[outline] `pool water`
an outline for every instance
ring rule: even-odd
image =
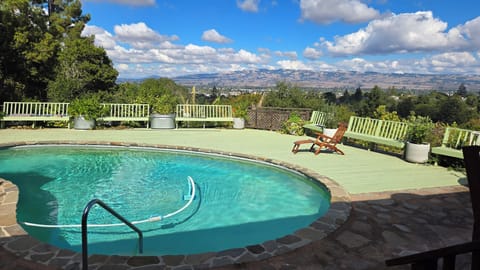
[[[182,207],[187,202],[189,189],[187,177],[191,175],[196,185],[196,195],[192,204],[183,212],[158,222],[151,222],[138,225],[144,234],[144,255],[161,255],[192,254],[217,251],[257,244],[284,236],[307,226],[326,213],[330,204],[330,194],[322,185],[298,173],[271,165],[239,159],[188,152],[116,147],[51,146],[17,147],[0,151],[0,177],[10,180],[19,187],[20,193],[17,211],[18,223],[27,222],[46,224],[81,224],[82,211],[89,201],[97,197],[130,221],[143,220],[150,217],[168,214]],[[138,255],[137,234],[125,225],[121,227],[89,228],[89,253],[94,254]],[[59,247],[77,251],[81,250],[81,228],[41,228],[21,225],[31,236]],[[89,213],[88,224],[119,223],[119,221],[96,205]]]

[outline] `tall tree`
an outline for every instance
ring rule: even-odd
[[[80,95],[104,91],[109,91],[113,89],[118,73],[114,68],[104,49],[94,45],[94,37],[82,37],[81,34],[86,24],[89,20],[91,16],[82,14],[81,3],[79,0],[57,0],[53,2],[53,9],[54,13],[49,14],[50,28],[50,32],[58,39],[62,41],[59,51],[57,64],[55,70],[55,77],[48,83],[48,95],[49,99],[57,101],[67,101]]]
[[[1,0],[0,5],[0,102],[8,100],[23,100],[27,99],[46,100],[48,95],[57,99],[60,85],[74,87],[66,90],[75,93],[79,87],[87,86],[86,92],[106,90],[114,85],[117,74],[103,49],[94,46],[92,37],[86,38],[80,35],[91,16],[82,14],[81,4],[80,0]],[[55,91],[47,94],[47,86]],[[84,54],[91,58],[87,60],[84,59]],[[99,68],[91,67],[98,64]],[[74,55],[77,59],[71,60]],[[79,81],[67,81],[68,80],[81,80]],[[64,95],[62,99],[70,95]]]
[[[457,91],[457,95],[459,95],[463,97],[466,97],[468,93],[467,90],[466,85],[465,87],[464,83],[461,83]]]
[[[31,99],[45,99],[45,87],[52,73],[54,62],[57,42],[54,39],[52,35],[47,32],[48,28],[48,24],[44,13],[41,8],[30,5],[29,0],[5,0],[0,2],[0,30],[1,35],[0,42],[0,101],[8,100]]]
[[[93,37],[79,37],[81,38],[69,39],[66,40],[59,54],[55,80],[51,81],[48,87],[49,93],[49,99],[57,101],[68,101],[76,97],[89,93],[93,93],[113,90],[118,73],[113,67],[112,63],[106,54],[105,50],[94,45]]]

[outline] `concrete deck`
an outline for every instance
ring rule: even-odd
[[[290,152],[293,145],[293,141],[301,139],[301,137],[285,135],[270,131],[253,130],[211,129],[148,130],[144,129],[126,130],[106,130],[82,131],[63,129],[42,129],[32,130],[5,129],[0,131],[0,144],[7,143],[29,141],[56,141],[60,140],[73,141],[79,140],[84,141],[121,142],[170,145],[195,147],[220,151],[238,153],[279,160],[304,167],[334,180],[346,189],[350,194],[434,187],[450,186],[465,182],[465,175],[441,167],[408,163],[397,157],[373,152],[359,148],[347,146],[338,146],[345,152],[344,156],[335,154],[323,153],[316,156],[307,151],[307,145],[303,146],[305,151],[301,151],[295,155]]]
[[[0,144],[4,143],[38,141],[87,141],[159,144],[195,147],[257,156],[281,161],[300,166],[332,179],[342,186],[350,193],[352,210],[347,222],[325,238],[283,255],[256,262],[243,263],[225,267],[221,269],[384,269],[384,259],[462,242],[470,240],[473,221],[470,205],[468,189],[460,184],[467,182],[464,175],[439,167],[407,163],[400,158],[347,146],[340,146],[346,156],[322,152],[318,157],[307,151],[301,151],[295,155],[290,152],[293,141],[301,138],[268,131],[212,129],[201,130],[187,129],[161,131],[149,130],[114,130],[80,131],[60,129],[38,130],[22,130],[9,129],[0,131]],[[0,269],[45,269],[42,265],[20,259],[0,248]],[[138,269],[165,269],[161,266],[144,264],[136,268],[126,259],[118,258],[97,269]],[[462,269],[468,265],[462,256],[458,263]],[[405,267],[393,267],[389,269],[409,269]]]

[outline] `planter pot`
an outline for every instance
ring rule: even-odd
[[[327,136],[332,137],[334,136],[337,130],[335,127],[335,129],[329,128],[324,128],[323,130],[323,134]]]
[[[150,127],[153,129],[171,129],[175,128],[175,114],[162,114],[154,113],[150,115]]]
[[[243,118],[233,118],[233,128],[236,129],[244,129],[245,125],[245,119]]]
[[[405,148],[405,159],[410,162],[417,163],[424,163],[428,161],[430,148],[430,144],[426,143],[427,144],[416,144],[408,142],[407,141]]]
[[[95,123],[96,125],[95,119],[91,119],[87,120],[82,116],[79,116],[74,118],[74,129],[81,130],[90,130],[95,128]]]

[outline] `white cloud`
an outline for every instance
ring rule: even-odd
[[[480,17],[479,17],[467,22],[463,25],[458,27],[459,31],[460,32],[464,34],[465,38],[471,42],[472,47],[476,50],[480,50]]]
[[[97,3],[104,2],[113,3],[125,5],[138,6],[153,6],[157,3],[156,2],[155,0],[84,0],[82,1],[91,2],[99,2]]]
[[[312,68],[304,63],[300,61],[296,60],[295,61],[289,60],[282,60],[277,62],[278,66],[283,69],[298,70],[312,70]]]
[[[261,58],[254,54],[245,50],[241,49],[241,50],[234,54],[233,62],[240,63],[259,63],[261,62]]]
[[[445,73],[463,73],[476,74],[480,66],[480,62],[479,57],[475,57],[472,53],[466,52],[454,52],[450,53],[443,53],[426,57],[419,59],[409,59],[370,61],[359,57],[351,59],[339,61],[335,65],[337,69],[346,70],[350,70],[360,72],[369,72],[367,71],[385,73],[420,73],[424,74]]]
[[[258,12],[258,6],[260,2],[260,0],[237,0],[237,5],[241,10],[254,13]]]
[[[335,55],[374,54],[400,53],[413,52],[428,52],[436,50],[459,50],[469,46],[462,33],[462,28],[454,28],[447,32],[447,23],[433,17],[432,12],[425,12],[407,13],[398,15],[394,15],[370,22],[367,27],[354,33],[343,36],[336,37],[334,42],[327,41],[323,43],[329,52]],[[466,27],[471,31],[476,27]]]
[[[431,57],[431,62],[432,66],[437,67],[452,67],[469,66],[474,64],[478,61],[476,59],[471,53],[467,52],[454,52],[450,53],[445,53],[437,55]]]
[[[378,11],[370,7],[358,0],[300,0],[301,18],[303,20],[309,20],[317,23],[326,24],[338,21],[342,21],[348,23],[356,23],[365,22],[379,17],[380,15]]]
[[[129,70],[129,68],[128,64],[121,63],[117,65],[116,64],[116,69],[120,72],[124,72]]]
[[[202,40],[211,42],[220,43],[228,43],[232,42],[232,40],[220,34],[214,29],[209,29],[211,30],[204,31],[202,35]]]
[[[319,59],[322,56],[322,52],[316,49],[311,47],[306,47],[303,52],[303,56],[308,59],[313,60]]]
[[[298,52],[292,51],[275,51],[275,55],[279,57],[284,57],[288,58],[292,60],[296,60],[298,58],[297,53]]]
[[[112,49],[116,46],[116,42],[113,36],[102,28],[96,26],[92,26],[86,25],[82,33],[82,36],[89,36],[94,35],[95,37],[95,45],[102,47],[105,49]]]
[[[190,55],[198,55],[202,56],[209,55],[213,55],[217,52],[216,51],[214,48],[207,46],[200,46],[192,44],[189,44],[185,47],[184,52]]]
[[[176,35],[170,36],[161,35],[150,28],[144,23],[140,22],[141,23],[116,25],[114,28],[115,35],[118,40],[129,44],[135,48],[151,48],[156,46],[160,43],[168,41],[174,41],[179,39]]]

